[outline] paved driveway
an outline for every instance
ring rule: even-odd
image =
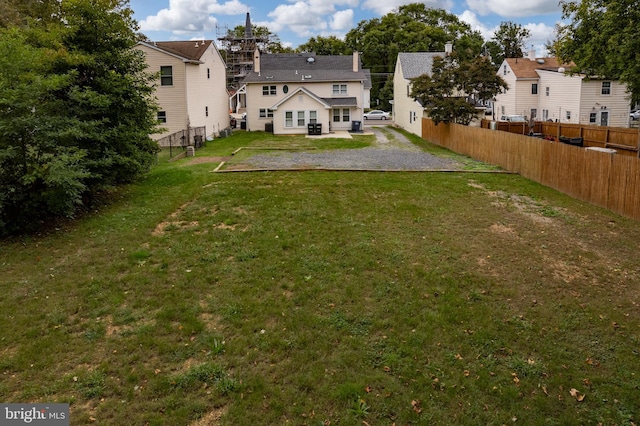
[[[402,134],[389,127],[384,127],[385,131],[380,128],[367,126],[367,131],[373,132],[376,136],[376,145],[360,149],[348,149],[316,152],[318,151],[289,152],[262,154],[254,155],[243,162],[251,168],[276,170],[305,168],[310,169],[352,170],[390,170],[413,171],[442,170],[461,170],[464,165],[454,160],[437,157],[424,152],[413,144]]]

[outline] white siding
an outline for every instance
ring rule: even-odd
[[[554,71],[537,70],[540,77],[539,104],[539,117],[542,118],[542,111],[547,110],[549,120],[565,123],[572,123],[576,124],[580,123],[580,101],[582,86],[582,78],[579,76],[572,76]],[[567,110],[571,113],[570,118],[567,118]]]
[[[504,61],[498,71],[499,76],[508,84],[508,90],[504,93],[497,94],[494,104],[494,109],[495,119],[499,119],[501,115],[517,115],[522,113],[518,111],[519,107],[516,103],[517,99],[517,94],[522,92],[522,86],[517,86],[516,77],[509,66],[506,61]],[[507,69],[506,75],[504,72],[505,65]]]
[[[205,126],[207,136],[218,135],[220,130],[229,127],[229,109],[228,94],[226,86],[225,64],[215,48],[211,45],[200,59],[203,64],[186,64],[186,81],[188,105],[188,117],[191,127]],[[208,109],[208,117],[206,113]]]
[[[629,127],[629,121],[630,100],[625,85],[615,81],[611,81],[611,95],[602,95],[602,80],[588,80],[584,79],[581,97],[581,102],[580,119],[582,124],[589,124],[589,117],[591,113],[596,113],[596,125],[600,125],[601,121],[601,116],[603,112],[609,112],[609,126],[616,127]]]
[[[351,120],[362,120],[364,95],[364,86],[362,82],[317,82],[300,80],[300,82],[290,82],[286,83],[274,82],[260,82],[247,84],[247,104],[246,108],[247,116],[247,131],[265,131],[265,123],[274,122],[274,133],[279,134],[307,133],[306,127],[284,129],[284,110],[307,110],[311,108],[318,111],[318,122],[323,124],[323,134],[333,130],[351,130]],[[330,122],[330,110],[323,111],[316,101],[305,95],[298,106],[292,106],[298,98],[289,100],[285,105],[281,105],[274,113],[274,118],[260,117],[260,109],[269,109],[301,87],[305,88],[315,95],[322,98],[356,97],[358,106],[350,109],[350,120],[346,122]],[[333,84],[347,84],[347,93],[342,95],[333,95]],[[263,95],[263,86],[276,86],[276,95]],[[285,85],[287,89],[285,94]],[[321,115],[325,114],[326,118]]]
[[[150,136],[154,139],[158,139],[169,134],[185,129],[187,126],[188,120],[186,108],[185,68],[182,60],[155,50],[143,45],[139,45],[135,47],[144,52],[148,66],[148,71],[152,73],[160,73],[160,66],[172,66],[173,70],[173,85],[169,86],[162,86],[158,80],[155,95],[161,110],[166,112],[167,122],[161,125],[168,130],[161,134],[155,134]]]

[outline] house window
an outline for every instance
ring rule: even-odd
[[[334,84],[333,87],[333,95],[346,95],[347,93],[347,85],[345,84]]]
[[[207,68],[207,79],[210,79],[210,70],[211,69]]]
[[[530,112],[530,116],[533,120],[534,119],[537,117],[537,109],[531,109]]]
[[[276,90],[276,86],[274,85],[269,86],[265,85],[266,86],[262,86],[263,96],[273,96],[277,94]]]
[[[161,66],[160,68],[161,80],[161,85],[164,86],[171,86],[173,85],[173,81],[172,66]]]
[[[158,122],[162,123],[166,123],[167,122],[167,118],[166,111],[158,111],[157,114],[157,118]]]
[[[604,95],[611,95],[611,82],[609,81],[603,81],[602,83],[601,90],[601,94]]]
[[[507,75],[507,65],[504,65],[503,68],[503,75]]]
[[[340,109],[333,109],[333,122],[340,122]]]
[[[285,127],[291,128],[298,127],[302,127],[306,126],[307,121],[307,117],[309,117],[309,122],[315,122],[317,115],[317,111],[311,111],[301,110],[299,111],[285,111]]]
[[[571,111],[566,111],[566,119],[569,120],[571,119]]]
[[[262,118],[273,118],[273,110],[269,109],[261,108],[259,111],[259,117]]]
[[[593,112],[591,112],[589,116],[589,123],[591,124],[595,124],[597,120],[597,113]]]
[[[545,109],[543,109],[543,112],[542,117],[543,121],[547,121],[549,117],[549,111]]]
[[[344,108],[342,114],[343,122],[349,122],[350,120],[350,109],[346,108]]]
[[[317,111],[309,111],[309,118],[310,118],[309,122],[312,124],[316,124],[317,122]]]
[[[549,96],[550,92],[550,88],[547,86],[545,89],[546,96]]]
[[[537,83],[533,83],[531,87],[531,94],[533,95],[537,95],[538,93],[538,85]]]
[[[205,106],[205,116],[208,117],[209,115],[209,113],[208,106]]]

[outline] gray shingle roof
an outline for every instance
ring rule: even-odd
[[[250,72],[245,79],[244,83],[265,82],[289,82],[306,81],[310,82],[329,81],[367,81],[367,76],[359,63],[357,72],[353,72],[353,57],[345,55],[317,55],[313,53],[301,53],[299,54],[262,54],[260,60],[260,73]]]
[[[420,76],[426,73],[431,74],[434,57],[444,57],[446,52],[416,52],[410,53],[402,52],[398,54],[398,59],[402,68],[403,77],[407,79],[412,79]]]

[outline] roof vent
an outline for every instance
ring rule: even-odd
[[[543,64],[545,63],[544,59],[540,58],[535,61],[539,64]]]
[[[309,57],[308,59],[307,57],[307,61],[309,64],[313,64],[315,61],[315,59],[313,57]]]
[[[196,40],[195,47],[196,48],[200,47],[199,46],[198,42]]]
[[[559,67],[558,70],[559,73],[564,73],[566,71],[564,67]]]

